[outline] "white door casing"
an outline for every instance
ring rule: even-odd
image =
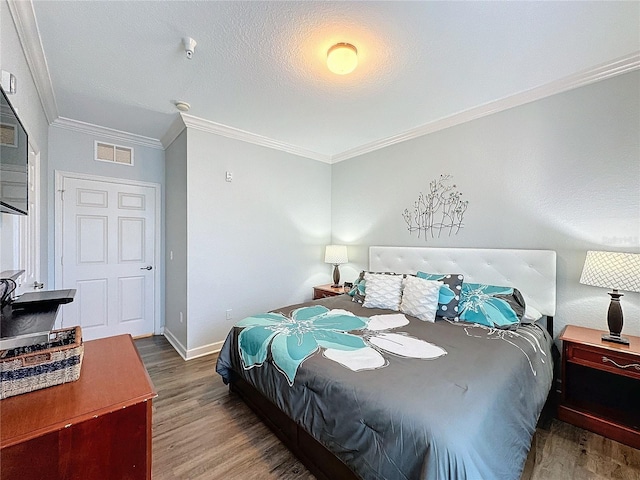
[[[85,175],[56,172],[56,288],[75,288],[77,292],[73,302],[63,307],[60,326],[81,325],[85,340],[127,333],[136,336],[159,333],[159,273],[160,185]]]
[[[16,291],[18,295],[29,291],[33,291],[45,286],[40,277],[40,175],[40,155],[35,153],[33,146],[29,144],[28,167],[28,216],[21,218],[20,227],[23,247],[20,256],[20,261],[21,269],[25,270],[21,284]]]
[[[28,216],[5,214],[2,223],[3,229],[7,228],[8,236],[6,237],[8,246],[3,246],[3,260],[0,270],[24,270],[23,274],[16,279],[17,287],[14,295],[19,295],[42,287],[40,276],[40,211],[39,207],[40,165],[40,155],[36,145],[30,140],[27,166],[28,170],[27,178],[28,198]]]

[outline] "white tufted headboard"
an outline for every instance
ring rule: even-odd
[[[469,282],[508,286],[518,288],[524,296],[526,302],[537,309],[544,315],[554,317],[556,307],[556,251],[545,250],[490,249],[371,246],[369,250],[369,271],[389,271],[399,273],[414,273],[421,271],[432,273],[462,273]]]

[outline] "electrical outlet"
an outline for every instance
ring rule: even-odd
[[[232,309],[227,309],[226,312],[226,320],[232,320]]]

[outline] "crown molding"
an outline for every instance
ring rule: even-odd
[[[331,164],[336,163],[399,143],[416,138],[483,117],[500,112],[554,95],[633,71],[640,68],[640,50],[628,55],[532,89],[484,104],[426,124],[396,135],[362,145],[331,156]]]
[[[250,143],[270,148],[326,163],[331,163],[331,156],[322,154],[293,145],[239,129],[214,122],[190,115],[181,113],[181,117],[186,127]]]
[[[51,123],[51,127],[55,127],[110,139],[125,143],[134,144],[157,149],[165,149],[159,140],[153,138],[113,129],[89,123],[63,117],[58,117]]]
[[[177,115],[175,119],[169,128],[161,138],[160,141],[164,149],[168,148],[186,127],[185,123],[180,115]]]
[[[58,117],[58,110],[51,79],[33,7],[32,1],[6,0],[14,23],[19,40],[26,58],[27,64],[33,78],[38,95],[49,125]]]

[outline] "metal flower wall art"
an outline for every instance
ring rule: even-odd
[[[458,233],[463,226],[463,219],[469,203],[461,199],[462,193],[456,190],[456,184],[450,184],[451,175],[440,175],[439,179],[430,181],[428,193],[420,193],[412,211],[405,209],[402,215],[407,224],[407,228],[410,233],[417,232],[418,238],[423,235],[426,242],[429,238],[438,238],[444,233],[450,236]]]

